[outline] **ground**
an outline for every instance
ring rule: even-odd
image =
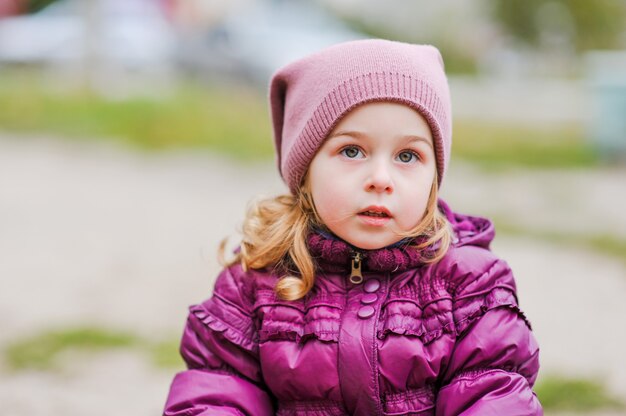
[[[128,330],[147,338],[178,337],[184,323],[187,306],[209,296],[213,279],[219,269],[215,253],[221,237],[234,234],[242,219],[247,201],[256,194],[272,195],[285,190],[271,162],[241,165],[215,156],[186,152],[145,154],[102,143],[70,141],[48,137],[17,137],[0,133],[0,343],[0,347],[45,330],[83,325]],[[518,283],[520,303],[532,323],[541,347],[542,374],[559,373],[603,378],[614,393],[626,399],[626,333],[622,321],[626,313],[626,261],[583,246],[536,238],[537,232],[626,235],[625,168],[603,168],[585,171],[543,171],[511,170],[490,174],[454,160],[443,186],[443,196],[456,211],[496,218],[528,233],[514,234],[498,233],[492,248],[512,265]],[[60,370],[10,372],[3,363],[0,369],[0,400],[4,415],[155,415],[161,411],[174,370],[158,368],[140,351],[123,349],[94,354],[66,353]]]

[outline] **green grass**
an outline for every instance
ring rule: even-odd
[[[560,411],[573,411],[582,413],[587,412],[606,409],[619,410],[626,408],[623,402],[611,396],[607,391],[605,386],[599,381],[592,379],[570,378],[554,375],[543,377],[534,388],[541,403],[545,410]]]
[[[241,160],[246,160],[271,157],[273,152],[268,111],[264,98],[260,94],[241,88],[217,89],[201,88],[191,85],[182,85],[175,89],[172,94],[162,98],[141,97],[112,100],[78,88],[61,90],[52,88],[32,73],[20,75],[12,73],[0,77],[0,127],[4,130],[19,132],[39,132],[52,133],[82,140],[86,138],[104,138],[117,140],[142,149],[151,150],[163,150],[175,148],[195,148],[210,149]]]
[[[242,161],[273,159],[273,148],[268,105],[264,94],[242,87],[232,86],[219,88],[182,83],[169,95],[161,98],[142,97],[113,100],[78,89],[54,88],[35,73],[0,72],[0,130],[29,133],[50,133],[80,140],[99,138],[119,141],[145,150],[164,150],[178,148],[206,149]],[[473,162],[486,169],[504,169],[512,166],[534,168],[556,167],[569,168],[593,166],[600,160],[585,139],[582,126],[544,128],[457,120],[454,126],[453,157]]]
[[[583,126],[554,126],[532,127],[509,124],[482,123],[465,120],[456,120],[453,130],[453,157],[473,162],[486,169],[495,170],[504,169],[511,166],[533,168],[574,168],[594,166],[600,164],[600,156],[585,137]]]
[[[96,328],[73,328],[71,329],[45,332],[11,344],[5,351],[7,361],[12,368],[17,369],[31,368],[46,369],[53,368],[58,355],[65,350],[72,348],[91,351],[125,347],[129,347],[137,344],[138,340],[128,334],[108,331]]]
[[[517,225],[512,224],[507,220],[499,218],[493,218],[497,232],[514,236],[523,236],[554,243],[564,246],[574,246],[583,247],[597,252],[603,254],[608,255],[620,260],[626,264],[626,240],[615,235],[603,234],[592,234],[590,235],[524,228]]]
[[[95,353],[117,349],[132,349],[146,354],[156,367],[169,368],[177,368],[182,367],[182,361],[178,354],[178,341],[156,341],[144,339],[126,332],[94,327],[77,327],[46,331],[14,342],[4,348],[4,358],[9,368],[16,371],[29,369],[40,370],[56,370],[59,366],[59,359],[62,354],[75,351]]]
[[[183,364],[182,359],[179,353],[179,349],[180,341],[176,339],[167,340],[150,344],[149,348],[152,358],[153,363],[160,368],[180,368]]]

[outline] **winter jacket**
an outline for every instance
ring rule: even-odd
[[[488,219],[455,213],[440,199],[439,206],[453,226],[456,238],[445,257],[435,264],[425,264],[416,250],[398,246],[360,252],[343,241],[317,233],[310,234],[308,244],[317,266],[315,286],[304,299],[286,302],[275,295],[274,287],[280,276],[270,270],[243,271],[240,265],[230,266],[219,275],[211,299],[191,307],[180,350],[188,369],[177,374],[172,383],[164,414],[169,416],[248,415],[314,416],[339,415],[542,415],[541,406],[532,390],[539,368],[537,344],[528,321],[518,307],[514,278],[508,265],[488,249],[494,235],[493,224]],[[364,281],[358,285],[349,281],[357,253],[363,259],[360,265]]]

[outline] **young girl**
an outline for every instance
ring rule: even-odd
[[[538,347],[528,322],[518,307],[514,278],[508,265],[488,249],[495,230],[488,219],[455,213],[437,196],[451,155],[451,110],[448,86],[440,54],[434,47],[381,40],[360,40],[336,45],[280,68],[270,82],[270,102],[279,170],[291,193],[259,202],[249,211],[243,226],[243,239],[235,258],[217,278],[212,298],[191,308],[180,351],[188,367],[174,378],[164,413],[171,416],[212,415],[541,415],[542,409],[532,389],[538,370]]]

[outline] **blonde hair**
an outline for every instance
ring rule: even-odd
[[[290,194],[258,200],[252,203],[246,215],[242,229],[243,238],[240,247],[240,251],[231,259],[226,261],[224,255],[227,237],[221,242],[219,250],[220,263],[225,266],[241,263],[244,270],[271,267],[283,275],[275,287],[278,296],[286,300],[297,300],[303,298],[314,285],[315,273],[315,265],[307,245],[307,237],[312,227],[326,229],[317,212],[309,188],[307,175],[296,196]],[[425,253],[424,263],[435,263],[445,255],[452,241],[452,229],[446,218],[437,207],[438,192],[436,172],[423,218],[414,228],[398,235],[404,237],[426,237],[422,243],[408,246]]]

